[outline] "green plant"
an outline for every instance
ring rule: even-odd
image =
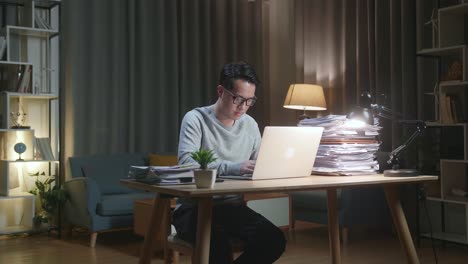
[[[65,189],[59,188],[56,184],[52,184],[56,181],[52,176],[47,176],[45,180],[41,181],[39,176],[45,176],[45,172],[40,173],[42,174],[36,173],[31,173],[28,175],[37,177],[35,181],[35,189],[28,192],[39,197],[41,206],[41,211],[35,216],[34,221],[36,223],[49,223],[53,219],[56,214],[58,208],[65,202],[69,199],[69,194]]]
[[[202,150],[195,151],[191,153],[191,157],[200,165],[200,169],[205,170],[208,168],[208,164],[217,160],[217,159],[214,155],[214,154],[213,150],[208,150],[200,149]]]

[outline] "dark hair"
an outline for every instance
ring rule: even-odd
[[[233,90],[234,82],[239,79],[247,81],[253,84],[258,88],[261,83],[257,76],[255,71],[251,65],[245,62],[236,62],[232,63],[225,64],[221,70],[219,80],[219,84],[229,90]]]

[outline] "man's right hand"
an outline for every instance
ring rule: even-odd
[[[253,172],[255,165],[256,161],[254,160],[247,160],[241,164],[240,173],[241,175],[245,174],[249,174],[253,173]]]

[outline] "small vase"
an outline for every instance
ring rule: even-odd
[[[216,169],[212,170],[203,170],[197,169],[199,170],[194,170],[194,177],[197,188],[213,188],[216,180]]]

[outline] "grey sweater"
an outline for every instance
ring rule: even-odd
[[[214,111],[214,105],[196,108],[186,113],[182,121],[179,141],[178,156],[179,164],[194,162],[189,153],[202,149],[210,149],[214,151],[217,159],[214,163],[210,164],[209,168],[216,168],[218,175],[240,175],[240,169],[241,163],[247,160],[256,160],[261,142],[261,137],[258,125],[254,119],[246,114],[237,119],[232,127],[228,127],[221,123],[216,117]],[[233,197],[216,197],[215,202],[222,200],[232,200]]]

